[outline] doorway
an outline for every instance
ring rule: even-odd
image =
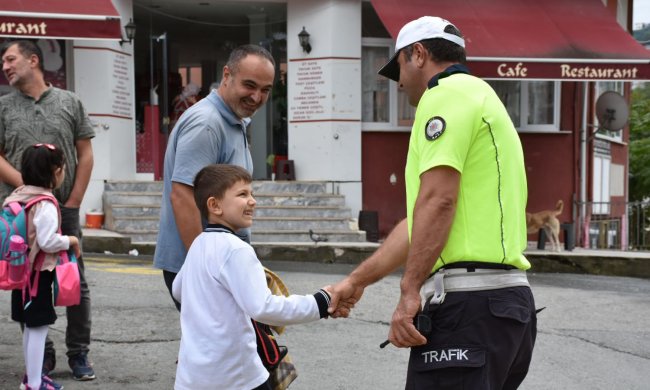
[[[220,81],[222,70],[232,49],[240,45],[251,43],[261,45],[270,51],[276,62],[275,86],[267,104],[256,113],[248,130],[248,134],[254,166],[253,179],[260,180],[271,178],[274,162],[287,154],[286,62],[286,3],[228,2],[218,1],[191,3],[181,0],[164,0],[153,2],[149,0],[134,0],[134,20],[138,29],[138,38],[134,42],[134,53],[136,88],[136,118],[138,122],[138,136],[143,135],[141,143],[151,143],[153,139],[158,138],[159,149],[164,151],[167,137],[164,124],[168,123],[170,133],[179,114],[179,99],[189,87],[196,90],[195,99],[180,106],[180,110],[207,96]],[[145,137],[147,128],[144,124],[147,119],[145,112],[153,103],[152,85],[158,92],[158,122],[150,130],[161,132],[159,137]],[[164,60],[159,47],[150,55],[150,40],[166,33],[167,56]],[[168,94],[166,99],[162,99],[160,84],[166,82]],[[163,61],[166,61],[167,77],[164,77]],[[157,145],[145,145],[137,149],[153,147]]]

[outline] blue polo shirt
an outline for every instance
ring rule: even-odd
[[[180,270],[187,253],[178,232],[170,199],[172,181],[192,186],[197,173],[204,167],[210,164],[231,164],[240,166],[252,173],[253,167],[249,146],[246,137],[246,129],[251,119],[239,119],[214,89],[208,96],[192,106],[182,114],[171,133],[168,142],[164,160],[163,190],[159,230],[154,258],[154,267],[176,273]]]

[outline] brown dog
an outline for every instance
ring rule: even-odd
[[[563,209],[563,200],[558,200],[555,210],[546,210],[535,213],[526,213],[527,233],[532,234],[537,233],[539,229],[543,229],[551,242],[552,249],[558,252],[562,250],[559,241],[560,223],[557,216],[561,214]]]

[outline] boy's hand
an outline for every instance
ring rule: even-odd
[[[328,309],[329,316],[335,318],[342,317],[347,318],[351,309],[355,305],[352,303],[347,301],[339,303],[339,299],[334,291],[333,286],[327,285],[321,289],[325,291],[330,295],[331,300]]]
[[[360,299],[365,288],[352,284],[348,277],[347,278],[334,285],[323,288],[330,294],[331,300],[330,307],[328,311],[333,318],[337,318],[342,317],[347,318],[351,310]]]
[[[75,257],[79,258],[81,255],[80,247],[78,238],[74,236],[68,236],[70,243],[70,248],[73,249],[75,256]]]

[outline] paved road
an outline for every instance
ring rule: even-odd
[[[539,333],[532,368],[521,389],[649,389],[647,375],[650,365],[650,280],[630,278],[586,276],[565,274],[531,274],[530,278],[538,305],[548,307],[539,315]],[[177,314],[171,303],[159,272],[147,266],[88,259],[87,272],[93,300],[93,341],[91,354],[98,380],[82,383],[71,380],[65,362],[63,335],[65,322],[63,311],[50,333],[58,347],[58,366],[52,376],[68,389],[172,389],[180,331]],[[312,324],[289,327],[281,339],[288,346],[299,371],[299,376],[292,386],[292,390],[374,389],[403,389],[407,351],[391,347],[379,349],[378,345],[386,338],[389,320],[397,300],[399,278],[396,274],[367,289],[364,297],[349,320],[327,320]],[[0,389],[17,389],[24,370],[21,352],[21,336],[18,326],[9,319],[9,293],[0,291]],[[266,264],[278,272],[293,293],[310,293],[315,289],[339,279],[351,266],[274,262]]]

